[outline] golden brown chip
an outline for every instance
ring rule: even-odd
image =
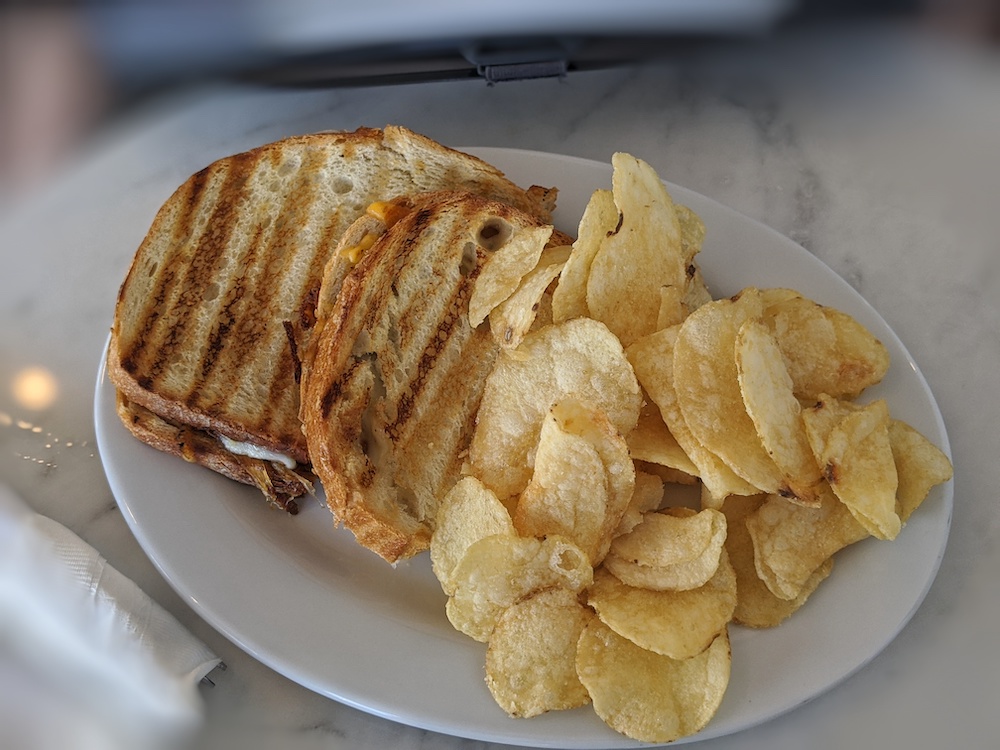
[[[812,575],[826,560],[845,547],[869,536],[868,531],[827,487],[821,494],[821,504],[817,509],[793,503],[779,496],[772,495],[756,510],[747,515],[746,524],[754,549],[754,561],[758,576],[777,598],[792,600],[801,595]]]
[[[668,287],[685,288],[687,264],[681,246],[681,232],[673,201],[661,179],[648,164],[628,154],[616,153],[613,158],[612,190],[621,218],[613,232],[603,238],[591,265],[587,281],[587,307],[591,316],[605,323],[626,346],[639,338],[656,330],[661,304],[661,288]]]
[[[890,418],[885,400],[878,400],[859,409],[853,410],[837,421],[822,439],[821,444],[813,443],[813,449],[824,475],[836,495],[870,533],[880,539],[893,539],[901,529],[901,521],[896,512],[896,495],[898,480],[888,433]],[[817,432],[808,432],[812,443]]]
[[[643,388],[654,403],[659,407],[663,420],[678,443],[696,467],[696,474],[709,490],[710,498],[719,505],[730,494],[754,495],[758,490],[739,477],[714,454],[701,445],[691,432],[680,410],[673,378],[674,347],[680,327],[674,326],[647,336],[628,347],[626,353]]]
[[[770,290],[764,312],[764,320],[772,330],[784,357],[798,397],[813,400],[823,393],[840,398],[852,398],[883,378],[889,366],[889,355],[884,346],[866,329],[846,313],[819,304],[791,290]]]
[[[513,348],[519,345],[524,336],[533,326],[545,292],[551,283],[559,274],[570,253],[569,246],[558,246],[544,250],[535,268],[524,276],[516,290],[488,314],[492,336],[502,348]]]
[[[749,320],[742,325],[736,338],[736,359],[738,379],[745,407],[767,452],[782,473],[784,484],[780,491],[782,495],[808,505],[818,506],[817,487],[821,480],[820,469],[811,449],[801,417],[801,406],[793,391],[793,384],[776,341],[768,328],[759,320]]]
[[[519,498],[513,524],[522,535],[542,537],[556,533],[568,538],[587,554],[592,564],[598,564],[606,553],[613,534],[632,497],[635,481],[635,472],[624,440],[604,414],[572,399],[566,399],[553,405],[542,426],[532,479]]]
[[[701,587],[680,591],[647,589],[626,584],[604,566],[594,571],[594,583],[587,589],[587,600],[604,622],[617,633],[646,649],[677,659],[690,658],[709,646],[717,633],[732,619],[737,600],[735,573],[724,551],[715,575]]]
[[[549,711],[569,709],[590,703],[589,694],[579,679],[576,668],[577,645],[582,631],[593,615],[591,611],[579,603],[576,593],[562,588],[550,588],[536,592],[510,606],[499,618],[490,638],[486,656],[486,682],[496,702],[510,715],[516,717],[532,717]]]
[[[734,622],[753,628],[767,628],[776,627],[804,605],[807,599],[832,570],[835,558],[829,557],[815,569],[794,599],[788,600],[775,596],[760,578],[755,567],[753,545],[746,523],[747,517],[758,509],[767,499],[766,494],[748,497],[734,496],[727,498],[721,510],[727,517],[727,535],[725,546],[736,575],[737,602],[733,617]]]
[[[619,341],[602,323],[586,318],[576,318],[528,334],[517,349],[502,351],[485,385],[470,451],[470,471],[503,500],[522,491],[530,481],[534,454],[544,417],[554,403],[571,396],[605,413],[620,434],[627,435],[637,423],[641,402],[640,389]]]
[[[898,478],[896,510],[903,524],[923,501],[932,487],[945,482],[952,478],[953,472],[952,464],[945,453],[909,424],[897,419],[891,419],[889,426],[889,437]]]
[[[615,538],[604,565],[620,579],[630,585],[655,590],[687,590],[700,587],[710,580],[717,571],[726,535],[726,518],[719,510],[707,509],[698,512],[685,508],[672,508],[661,512],[647,513],[640,524],[629,533]]]
[[[744,322],[761,317],[760,292],[748,287],[735,297],[711,302],[700,307],[685,319],[678,332],[674,346],[673,363],[674,386],[680,411],[694,438],[758,491],[778,492],[782,485],[781,472],[765,449],[744,404],[738,376],[735,352],[737,334]],[[653,393],[648,384],[642,383],[652,397]]]
[[[558,284],[552,296],[553,321],[559,323],[577,317],[589,316],[586,299],[587,281],[593,260],[604,238],[615,229],[619,220],[619,212],[611,190],[596,190],[591,196],[579,224],[577,238],[573,245],[572,251],[560,275]]]
[[[510,235],[510,228],[501,222],[494,226],[484,227],[477,230],[475,242],[470,238],[471,245],[485,242],[494,250],[503,247],[503,252],[491,252],[487,261],[477,277],[469,303],[469,320],[473,329],[482,323],[494,308],[512,295],[518,287],[522,278],[536,266],[553,230],[551,226],[528,228]]]
[[[661,286],[658,313],[654,330],[661,330],[681,323],[690,312],[685,304],[686,288],[678,285]]]
[[[492,492],[474,477],[463,477],[445,497],[439,506],[435,529],[432,535],[429,549],[432,568],[444,591],[450,595],[454,592],[453,572],[470,545],[482,538],[496,534],[512,535],[516,533],[508,511]]]
[[[729,682],[731,661],[728,632],[724,629],[707,649],[691,659],[677,660],[645,650],[617,634],[595,617],[584,630],[579,641],[577,667],[580,678],[591,696],[595,711],[609,726],[630,738],[645,742],[666,743],[694,734],[706,726],[718,709]]]
[[[890,365],[890,357],[886,348],[871,332],[851,316],[844,312],[830,307],[824,307],[824,313],[833,325],[836,339],[836,355],[837,389],[829,388],[823,390],[835,395],[856,396],[869,387],[882,381]]]
[[[579,592],[592,582],[593,572],[585,553],[566,539],[554,536],[541,540],[501,534],[483,538],[469,546],[454,572],[455,592],[448,600],[446,608],[448,619],[457,630],[481,642],[487,641],[500,615],[512,604],[537,590],[556,586]]]
[[[632,497],[614,533],[613,538],[627,533],[633,529],[641,522],[644,514],[658,509],[664,500],[664,480],[656,474],[642,471],[638,465],[635,468],[635,485]]]
[[[645,400],[636,426],[627,437],[628,446],[633,460],[656,464],[676,469],[692,476],[697,475],[698,469],[667,427],[656,404],[649,400]]]

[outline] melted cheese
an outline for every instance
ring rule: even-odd
[[[225,448],[232,453],[245,456],[252,458],[276,462],[282,464],[290,469],[294,469],[297,465],[295,460],[283,454],[260,447],[250,443],[236,441],[224,436],[220,436],[220,439]]]

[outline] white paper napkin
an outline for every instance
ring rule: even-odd
[[[0,747],[66,747],[107,750],[169,746],[190,737],[200,723],[203,707],[197,684],[221,661],[180,623],[68,528],[34,512],[8,488],[0,483]]]

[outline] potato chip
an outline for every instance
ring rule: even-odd
[[[759,291],[764,319],[767,320],[773,315],[776,307],[787,300],[792,299],[802,299],[803,295],[798,291],[794,289],[781,287],[761,287]]]
[[[685,508],[672,508],[661,512],[647,513],[641,522],[628,534],[617,537],[613,542],[604,565],[620,579],[630,585],[655,590],[687,590],[697,588],[708,582],[717,570],[726,535],[726,518],[719,510],[707,509],[698,512]]]
[[[901,527],[901,521],[895,510],[898,479],[888,433],[890,418],[885,400],[878,400],[866,406],[851,411],[837,421],[819,442],[816,438],[817,430],[807,430],[817,459],[825,477],[836,495],[864,527],[873,535],[881,539],[894,539]],[[816,413],[818,406],[803,412],[806,421],[810,412]]]
[[[739,476],[759,491],[777,492],[782,484],[781,472],[765,449],[744,404],[737,371],[735,352],[737,334],[744,322],[761,317],[761,305],[758,290],[748,287],[736,297],[714,301],[704,305],[688,316],[679,329],[674,347],[673,362],[674,385],[681,414],[695,439],[717,456]]]
[[[629,346],[626,353],[639,381],[651,400],[658,406],[662,417],[670,432],[696,467],[696,474],[709,489],[711,497],[719,504],[730,494],[755,494],[758,490],[736,474],[716,456],[699,443],[691,432],[680,410],[674,385],[673,372],[674,348],[679,330],[676,326],[648,335]]]
[[[736,360],[738,380],[746,410],[766,451],[782,473],[784,484],[778,491],[782,495],[808,505],[818,506],[817,486],[821,480],[820,469],[811,449],[801,417],[801,406],[793,391],[793,385],[780,350],[772,334],[762,322],[750,319],[742,325],[736,338]]]
[[[537,590],[558,586],[578,593],[592,582],[593,570],[584,552],[564,538],[553,536],[543,540],[500,534],[483,538],[470,545],[454,571],[455,593],[447,600],[446,611],[449,620],[456,629],[478,641],[486,642],[501,614],[512,604]]]
[[[705,282],[700,267],[693,261],[687,266],[687,279],[684,300],[684,308],[688,315],[701,306],[712,301],[713,298]]]
[[[470,450],[470,473],[478,477],[503,500],[522,491],[530,481],[535,451],[544,417],[553,404],[569,395],[605,413],[620,434],[627,435],[636,425],[641,404],[641,395],[637,381],[620,343],[602,323],[586,318],[576,318],[529,334],[515,350],[502,351],[485,385]]]
[[[611,538],[633,494],[635,474],[626,443],[605,415],[572,399],[567,399],[554,404],[542,426],[531,480],[518,501],[513,523],[521,535],[541,537],[556,533],[568,538],[584,551],[595,566],[604,557],[611,542]]]
[[[511,716],[527,718],[550,711],[575,708],[590,703],[589,694],[579,679],[576,668],[577,643],[584,628],[594,614],[579,603],[576,593],[564,588],[550,588],[536,592],[513,604],[500,616],[490,637],[486,655],[486,683],[496,702]]]
[[[429,553],[433,572],[448,595],[454,594],[453,572],[470,545],[482,538],[496,534],[516,534],[509,512],[492,492],[474,477],[465,477],[458,481],[441,502],[438,511],[435,529],[431,538]]]
[[[697,474],[698,469],[667,427],[656,404],[648,400],[644,400],[637,425],[627,437],[630,454],[634,460],[657,464],[680,470],[686,474],[693,476]]]
[[[905,523],[911,515],[927,496],[931,488],[952,478],[953,472],[952,464],[945,453],[914,428],[901,420],[891,419],[889,425],[889,438],[898,478],[896,510],[901,522]]]
[[[645,742],[666,743],[694,734],[706,726],[718,709],[729,683],[731,654],[727,629],[723,629],[708,648],[690,659],[676,660],[641,648],[616,633],[595,617],[584,630],[579,642],[577,657],[577,670],[591,697],[595,711],[611,728],[633,739]]]
[[[618,224],[620,215],[611,190],[597,190],[592,193],[579,224],[577,239],[573,244],[571,253],[559,277],[558,284],[552,296],[553,321],[559,323],[578,317],[589,316],[586,299],[586,288],[592,262],[603,240]]]
[[[535,267],[553,231],[551,226],[528,227],[518,232],[510,233],[509,226],[504,226],[502,221],[498,221],[498,226],[489,228],[496,232],[483,241],[485,227],[477,231],[476,244],[487,242],[490,253],[488,259],[477,276],[469,302],[469,323],[474,328],[481,324],[494,308],[512,295],[521,283],[521,279]]]
[[[737,600],[733,621],[751,628],[772,628],[783,622],[802,607],[823,580],[830,575],[834,564],[834,557],[827,557],[812,573],[794,599],[788,600],[776,597],[758,576],[754,561],[753,545],[745,520],[767,500],[766,494],[746,497],[732,496],[723,503],[722,511],[727,519],[727,535],[725,547],[735,572],[737,591]]]
[[[871,332],[851,316],[844,312],[830,307],[824,307],[824,313],[833,326],[836,338],[836,355],[834,364],[836,369],[836,388],[827,387],[825,391],[834,395],[855,397],[867,388],[882,381],[890,365],[890,357],[886,348]]]
[[[840,398],[854,398],[866,388],[880,381],[889,367],[889,355],[884,346],[866,329],[846,313],[819,304],[791,290],[770,291],[763,318],[773,332],[784,357],[797,397],[814,400],[824,393]]]
[[[696,474],[689,474],[686,472],[659,464],[637,460],[635,460],[636,470],[656,475],[666,485],[701,486],[701,482],[699,478]]]
[[[680,324],[689,313],[686,303],[686,287],[675,284],[661,287],[658,312],[654,330],[659,330]]]
[[[685,262],[690,263],[700,251],[706,234],[706,230],[703,220],[690,208],[681,204],[675,204],[674,208],[680,231],[680,243],[682,256]]]
[[[700,653],[709,646],[718,633],[732,618],[737,599],[735,573],[724,553],[716,573],[703,587],[681,591],[665,590],[659,591],[628,585],[603,566],[594,571],[594,583],[587,589],[587,600],[604,623],[617,633],[643,648],[676,659],[690,658]]]
[[[664,480],[656,474],[643,471],[636,465],[635,484],[632,497],[614,533],[613,538],[629,532],[641,522],[644,514],[658,509],[663,502],[664,494]]]
[[[558,246],[544,250],[535,268],[524,276],[514,293],[491,311],[489,317],[491,333],[499,345],[504,348],[513,348],[519,345],[525,334],[532,328],[544,294],[551,283],[559,274],[570,253],[569,246]]]
[[[755,566],[759,577],[776,597],[791,601],[803,593],[811,576],[826,560],[845,547],[868,537],[869,533],[828,487],[820,494],[821,504],[817,509],[793,503],[777,495],[772,495],[756,510],[748,514],[745,523],[752,541]]]
[[[616,153],[613,158],[612,192],[622,218],[613,232],[605,236],[591,264],[587,282],[586,301],[590,316],[605,323],[625,346],[657,329],[662,287],[685,288],[687,263],[682,253],[680,228],[673,202],[661,179],[648,164],[628,154]]]

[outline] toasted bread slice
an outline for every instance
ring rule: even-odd
[[[512,287],[534,266],[552,232],[551,226],[508,205],[461,192],[420,197],[411,202],[412,210],[390,226],[362,219],[346,233],[332,265],[343,262],[341,254],[371,244],[346,274],[331,270],[325,281],[336,286],[335,301],[328,289],[321,290],[317,331],[303,372],[302,415],[309,451],[336,520],[351,530],[359,542],[392,563],[428,548],[440,499],[460,476],[484,385],[499,350],[486,321],[474,328],[469,319],[472,300],[505,285],[500,277],[509,274]]]
[[[204,440],[226,438],[279,454],[308,468],[310,457],[299,419],[299,349],[308,346],[323,269],[340,236],[371,203],[399,195],[444,189],[466,189],[514,205],[547,221],[556,193],[538,188],[524,191],[482,160],[447,148],[401,127],[296,136],[219,160],[192,176],[163,205],[139,248],[118,296],[108,358],[108,376],[129,404],[145,408],[171,426],[205,431]],[[155,431],[132,431],[141,439],[161,447]],[[242,465],[242,457],[226,461]]]

